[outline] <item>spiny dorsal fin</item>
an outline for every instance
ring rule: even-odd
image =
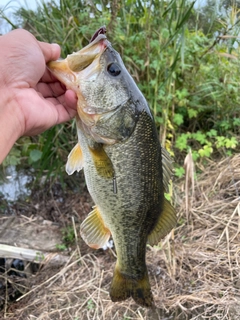
[[[105,225],[101,215],[96,205],[93,209],[93,211],[91,211],[87,217],[82,223],[80,228],[80,232],[81,236],[88,246],[92,248],[97,249],[101,248],[105,245],[106,245],[109,239],[110,235],[111,234],[109,230]]]
[[[164,202],[163,211],[160,216],[155,227],[148,237],[148,243],[151,245],[155,245],[171,231],[175,226],[177,221],[177,217],[175,211],[175,210],[168,200],[164,198]]]
[[[79,172],[83,167],[83,156],[82,151],[80,147],[79,143],[77,143],[68,156],[68,159],[66,165],[66,172],[70,175],[77,171]]]
[[[93,148],[89,147],[90,152],[96,169],[99,176],[106,178],[113,178],[114,176],[114,170],[113,165],[110,159],[103,148],[103,146],[101,145],[97,148]]]
[[[162,147],[161,149],[162,153],[162,162],[163,176],[163,180],[164,192],[168,192],[169,188],[169,182],[172,177],[173,173],[173,161],[165,148]]]

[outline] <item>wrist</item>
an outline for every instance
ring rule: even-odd
[[[2,162],[9,152],[15,143],[21,135],[22,127],[18,113],[19,113],[19,109],[16,102],[14,100],[14,95],[6,88],[0,88],[0,164]]]

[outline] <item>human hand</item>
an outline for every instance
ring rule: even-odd
[[[22,29],[18,29],[0,37],[0,44],[1,50],[0,57],[0,87],[1,97],[5,97],[4,104],[0,102],[0,121],[5,117],[5,124],[9,126],[14,125],[16,139],[21,136],[26,135],[35,135],[44,131],[52,126],[68,120],[75,116],[76,110],[77,99],[74,92],[65,88],[50,72],[46,67],[47,62],[58,59],[60,55],[60,47],[55,44],[50,44],[37,41],[35,37],[27,31]]]

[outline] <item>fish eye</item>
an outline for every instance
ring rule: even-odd
[[[121,72],[120,66],[116,63],[112,63],[108,65],[107,70],[110,75],[114,76],[114,77],[119,75]]]

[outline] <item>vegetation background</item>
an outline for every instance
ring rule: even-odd
[[[239,87],[240,79],[239,68],[240,64],[239,55],[239,22],[240,0],[209,0],[203,1],[181,0],[161,0],[91,1],[59,0],[61,1],[39,1],[35,11],[20,7],[15,13],[15,17],[11,22],[2,8],[0,16],[14,28],[25,28],[34,34],[39,40],[59,43],[62,49],[62,57],[85,46],[89,41],[93,33],[102,25],[106,25],[108,38],[120,53],[129,71],[136,81],[146,98],[154,114],[161,142],[174,157],[176,162],[176,175],[180,177],[184,174],[183,160],[190,149],[195,163],[201,165],[207,159],[232,154],[239,149],[240,106]],[[52,128],[38,137],[25,137],[19,140],[4,163],[5,166],[10,164],[34,167],[38,171],[47,173],[49,177],[61,178],[67,156],[77,140],[74,122]]]

